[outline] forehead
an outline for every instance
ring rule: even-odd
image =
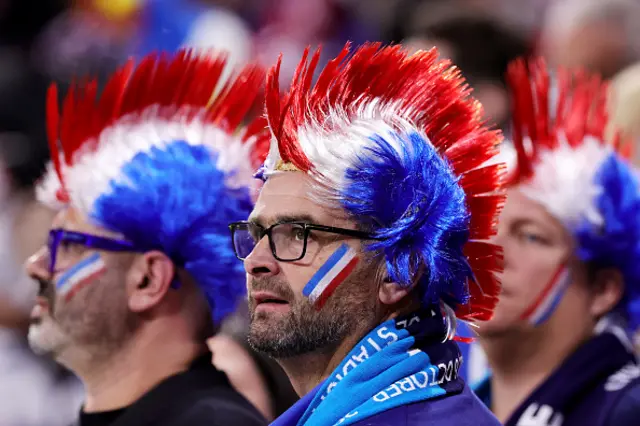
[[[96,225],[91,223],[85,215],[77,209],[72,207],[65,207],[56,214],[52,222],[51,227],[53,229],[64,229],[70,231],[81,232],[93,235],[98,235],[108,237],[116,236],[116,234]]]
[[[345,214],[344,210],[319,203],[318,199],[314,197],[314,182],[305,172],[281,172],[272,176],[267,180],[261,190],[250,219],[264,226],[268,226],[279,221],[284,217],[300,217],[317,224],[340,226],[344,226],[350,222]]]
[[[507,191],[507,198],[499,220],[504,221],[512,222],[517,221],[525,221],[549,227],[559,231],[564,230],[564,225],[549,213],[543,205],[527,196],[516,187]]]

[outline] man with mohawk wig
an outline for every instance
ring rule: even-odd
[[[254,348],[275,358],[282,365],[302,399],[272,424],[277,425],[464,425],[495,425],[499,424],[456,374],[462,361],[455,339],[456,318],[471,321],[490,319],[501,287],[494,275],[500,268],[500,249],[484,241],[491,236],[502,197],[498,192],[501,166],[480,166],[494,156],[500,137],[482,126],[480,105],[470,97],[459,72],[433,50],[408,56],[399,46],[382,47],[378,44],[364,44],[349,56],[349,45],[324,68],[313,87],[311,83],[319,58],[319,51],[308,61],[305,53],[288,94],[281,98],[278,85],[279,63],[267,75],[266,113],[272,135],[271,151],[257,175],[265,181],[249,220],[230,224],[235,252],[247,270],[251,320],[248,340]]]
[[[494,318],[481,326],[479,342],[486,353],[492,376],[478,387],[477,392],[505,425],[594,426],[637,426],[640,415],[640,369],[627,332],[636,330],[640,322],[640,190],[635,172],[627,161],[620,143],[612,145],[605,142],[607,85],[583,72],[557,71],[557,98],[551,103],[551,76],[542,60],[527,62],[521,60],[510,65],[508,79],[513,99],[513,147],[507,179],[508,198],[501,216],[495,241],[505,248],[504,271],[501,276],[504,290]]]
[[[217,87],[227,59],[221,54],[198,56],[183,50],[173,57],[148,55],[136,67],[129,61],[112,76],[98,99],[95,81],[89,80],[70,88],[59,114],[56,86],[50,88],[47,107],[49,140],[53,165],[40,186],[39,197],[43,202],[60,209],[52,224],[47,246],[32,256],[27,265],[28,272],[41,286],[29,333],[30,344],[36,351],[49,353],[83,379],[86,393],[79,425],[261,425],[266,423],[254,408],[230,386],[227,376],[213,367],[206,342],[244,294],[243,269],[238,265],[226,235],[228,222],[246,216],[252,210],[253,167],[261,163],[268,147],[265,119],[260,119],[238,134],[238,128],[258,94],[265,71],[250,65],[222,87]]]

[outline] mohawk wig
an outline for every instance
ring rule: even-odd
[[[640,193],[636,175],[626,159],[629,155],[619,139],[612,144],[606,143],[604,135],[608,120],[606,108],[607,86],[596,77],[580,72],[571,74],[566,70],[559,70],[557,77],[557,102],[550,103],[550,77],[544,62],[538,59],[529,63],[519,60],[511,64],[507,75],[513,100],[513,138],[516,160],[508,175],[508,185],[516,185],[527,196],[540,203],[575,236],[577,247],[577,254],[581,260],[596,267],[615,268],[623,274],[626,290],[622,302],[632,327],[640,325],[640,213]]]
[[[323,69],[312,88],[312,80],[319,58],[319,49],[308,62],[306,52],[298,67],[290,91],[281,100],[278,85],[279,62],[267,75],[266,117],[273,135],[270,152],[261,172],[264,178],[281,171],[296,170],[307,173],[317,182],[323,198],[339,204],[363,227],[372,231],[379,240],[366,246],[370,250],[384,254],[389,277],[404,286],[416,284],[425,305],[439,304],[442,300],[454,308],[459,319],[489,320],[497,301],[499,285],[494,273],[500,269],[501,253],[498,247],[483,241],[493,234],[498,211],[504,197],[495,191],[499,188],[501,165],[480,166],[495,155],[501,137],[483,126],[481,106],[471,98],[459,71],[446,61],[438,60],[436,50],[409,55],[398,46],[381,47],[378,43],[364,44],[349,56],[349,45]]]
[[[104,228],[120,233],[140,250],[161,250],[195,279],[211,304],[214,321],[218,322],[234,309],[235,303],[244,291],[244,270],[236,260],[227,238],[229,221],[246,218],[251,210],[252,171],[263,161],[268,149],[268,135],[264,118],[254,121],[241,135],[236,132],[259,92],[265,71],[255,66],[248,66],[222,87],[217,87],[227,59],[219,53],[200,57],[184,49],[173,57],[149,55],[135,67],[131,61],[115,72],[98,98],[96,80],[87,80],[70,88],[59,113],[57,88],[53,84],[48,92],[47,111],[48,134],[53,165],[48,171],[38,191],[40,200],[50,205],[71,205]],[[215,89],[219,94],[212,100]]]

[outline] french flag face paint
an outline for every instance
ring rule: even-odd
[[[309,299],[319,310],[323,307],[326,301],[339,285],[349,276],[356,266],[359,260],[354,249],[343,243],[327,260],[313,276],[303,289],[303,295]]]
[[[538,326],[547,321],[558,306],[569,284],[571,275],[567,267],[563,262],[559,267],[550,281],[537,298],[524,312],[521,317],[522,320],[526,320],[534,326]]]
[[[106,271],[106,266],[102,258],[99,253],[95,253],[90,256],[77,263],[62,274],[56,284],[57,292],[63,296],[65,301],[69,301],[74,295],[78,291]]]

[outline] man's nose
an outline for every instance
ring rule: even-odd
[[[24,266],[27,275],[36,279],[43,279],[47,280],[50,279],[49,260],[48,251],[46,247],[43,247],[28,258],[25,263]]]
[[[277,275],[280,271],[278,262],[275,258],[271,250],[267,237],[266,236],[260,240],[253,249],[251,253],[244,259],[244,266],[247,273],[255,277],[261,277]]]

